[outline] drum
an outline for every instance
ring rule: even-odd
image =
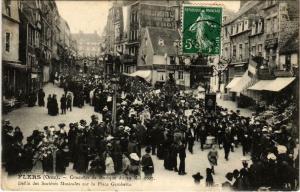
[[[213,136],[207,136],[206,143],[206,144],[211,145],[215,143],[215,137]]]

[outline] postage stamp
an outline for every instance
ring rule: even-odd
[[[216,7],[188,5],[184,5],[182,13],[182,32],[183,36],[182,41],[182,52],[185,54],[189,54],[200,53],[208,55],[215,55],[220,54],[221,38],[222,16],[222,7]]]

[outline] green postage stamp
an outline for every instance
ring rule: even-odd
[[[222,16],[222,7],[215,7],[188,5],[183,5],[182,29],[182,35],[183,33],[182,42],[182,50],[184,54],[188,54],[201,53],[207,55],[216,55],[220,54],[221,38]]]

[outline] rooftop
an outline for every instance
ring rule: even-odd
[[[178,31],[176,30],[169,29],[156,27],[147,27],[147,29],[149,36],[150,39],[149,39],[153,47],[154,54],[161,55],[165,55],[166,53],[169,55],[176,55],[177,51],[177,49],[174,45],[174,43],[176,40],[180,40],[180,35]],[[159,41],[162,40],[164,45],[159,45]]]
[[[245,14],[255,6],[259,4],[260,3],[262,2],[260,1],[249,1],[247,2],[240,8],[238,12],[233,15],[235,16],[233,16],[229,19],[223,24],[225,25],[229,24],[233,22]]]

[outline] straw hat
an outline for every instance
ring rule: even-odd
[[[273,153],[269,153],[267,156],[267,159],[270,160],[276,160],[277,158]]]
[[[282,145],[278,145],[277,148],[278,154],[283,154],[287,152],[287,148],[286,147]]]
[[[131,159],[135,161],[139,161],[140,160],[137,154],[135,153],[131,153],[130,156]]]

